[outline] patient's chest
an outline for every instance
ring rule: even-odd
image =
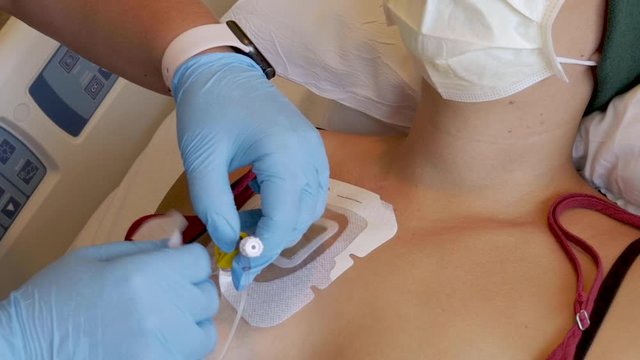
[[[575,275],[564,254],[544,227],[494,224],[480,226],[469,220],[456,226],[434,228],[399,225],[400,230],[395,238],[364,258],[356,259],[353,266],[324,290],[316,290],[314,300],[281,324],[268,328],[255,328],[242,321],[226,358],[233,359],[544,359],[562,339],[573,323],[573,298],[575,294]],[[602,332],[608,336],[622,329],[634,334],[636,319],[622,316],[609,324],[610,330],[603,328]],[[623,314],[634,309],[633,302],[621,302],[611,312]],[[217,321],[230,324],[233,314],[226,305]],[[620,249],[603,250],[605,265],[613,261]],[[593,276],[593,269],[587,258],[582,257],[589,284]],[[605,353],[612,350],[606,341],[594,346]],[[227,339],[221,334],[220,345]],[[639,278],[630,274],[630,280]]]

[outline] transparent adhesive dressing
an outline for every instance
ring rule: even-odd
[[[219,272],[218,279],[221,294],[252,327],[268,327],[280,324],[312,301],[314,296],[312,288],[324,289],[354,264],[349,255],[363,257],[393,237],[398,229],[392,206],[382,201],[378,195],[352,185],[337,181],[331,180],[327,209],[320,220],[314,223],[298,243],[285,251],[269,266],[257,276],[248,293],[237,292],[230,277]],[[244,206],[243,210],[260,207],[259,196],[255,196]]]

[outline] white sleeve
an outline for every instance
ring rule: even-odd
[[[417,108],[422,78],[412,56],[403,44],[397,28],[387,26],[381,0],[239,0],[221,20],[233,19],[237,21],[269,60],[280,76],[304,86],[320,96],[333,100],[388,123],[404,127],[410,127]]]
[[[640,214],[640,85],[627,93],[616,97],[609,105],[606,112],[596,112],[584,118],[579,130],[573,150],[574,163],[585,179],[592,185],[621,207],[636,214]]]

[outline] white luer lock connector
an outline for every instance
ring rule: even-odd
[[[256,257],[260,256],[264,250],[264,246],[262,242],[259,238],[252,236],[248,236],[240,241],[239,248],[241,254],[249,258]]]

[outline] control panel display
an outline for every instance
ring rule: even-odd
[[[46,175],[47,169],[37,156],[21,141],[5,129],[0,126],[0,240],[5,233],[9,228],[30,197]]]
[[[76,137],[81,133],[116,81],[117,76],[81,57],[64,46],[60,46],[43,69],[36,78],[29,88],[29,93],[34,100],[46,115],[58,126],[72,136]]]

